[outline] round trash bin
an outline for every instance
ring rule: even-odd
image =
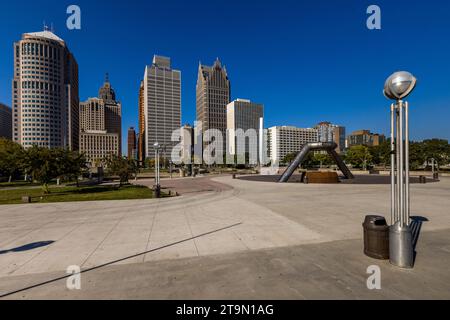
[[[385,260],[389,259],[389,227],[384,217],[380,216],[372,215],[366,216],[363,224],[364,234],[364,251],[365,255],[376,259]]]

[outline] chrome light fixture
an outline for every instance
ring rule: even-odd
[[[417,79],[409,72],[402,71],[392,74],[386,81],[384,87],[384,94],[388,99],[397,101],[391,105],[391,214],[390,241],[390,260],[391,264],[403,268],[412,268],[414,263],[414,250],[412,240],[412,232],[410,226],[410,206],[409,157],[409,103],[403,101],[414,89],[417,83]]]

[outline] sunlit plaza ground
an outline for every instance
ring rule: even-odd
[[[163,187],[181,193],[180,197],[161,199],[18,205],[0,206],[0,296],[14,292],[5,299],[286,299],[439,299],[450,299],[450,178],[443,177],[439,183],[411,184],[412,216],[421,217],[422,224],[417,237],[415,269],[401,270],[390,265],[388,261],[374,260],[363,255],[363,220],[368,213],[390,217],[390,185],[383,183],[366,184],[310,185],[297,183],[281,184],[220,176],[163,180]],[[67,290],[65,277],[67,266],[78,265],[84,272],[81,276],[81,290]],[[377,264],[381,269],[382,290],[368,290],[367,285],[367,267]],[[139,180],[140,184],[152,185],[152,180]]]

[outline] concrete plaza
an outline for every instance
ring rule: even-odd
[[[163,186],[180,193],[180,197],[165,199],[0,206],[0,296],[18,291],[3,298],[10,299],[214,299],[369,299],[450,298],[450,275],[447,271],[450,260],[450,178],[443,178],[439,183],[415,184],[411,186],[412,214],[424,221],[418,241],[416,265],[413,270],[398,270],[387,263],[365,257],[362,252],[362,222],[366,214],[390,215],[389,184],[350,184],[326,185],[282,184],[242,180],[224,176],[213,178],[192,178],[164,180]],[[66,279],[57,279],[65,276],[67,266],[78,265],[83,269],[81,290],[69,291],[66,287]],[[382,271],[382,290],[368,290],[366,269],[371,265],[379,265]],[[139,184],[151,185],[153,181],[142,180]]]

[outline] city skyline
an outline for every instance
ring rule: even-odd
[[[80,1],[83,17],[81,31],[70,31],[65,28],[65,6],[58,4],[49,10],[51,1],[45,1],[38,6],[26,1],[12,6],[27,6],[33,9],[18,21],[0,12],[1,24],[8,24],[8,28],[1,28],[2,39],[1,48],[6,53],[0,64],[0,68],[5,71],[0,75],[0,102],[12,107],[10,89],[13,76],[12,43],[20,38],[23,33],[42,30],[42,21],[53,22],[58,36],[64,39],[77,59],[80,69],[80,101],[92,97],[105,72],[109,72],[123,103],[123,128],[138,127],[138,92],[143,67],[149,64],[154,53],[168,56],[177,61],[177,68],[184,74],[182,86],[182,124],[193,124],[196,116],[195,103],[195,86],[198,63],[213,61],[218,56],[225,62],[233,82],[231,101],[241,96],[266,104],[266,127],[286,125],[301,127],[312,127],[323,120],[345,126],[348,133],[365,128],[385,134],[389,132],[389,102],[380,94],[385,77],[397,69],[408,69],[418,76],[419,84],[410,101],[414,111],[411,115],[412,140],[420,140],[433,137],[449,139],[450,134],[445,121],[449,111],[450,99],[443,76],[449,68],[446,57],[450,49],[442,34],[449,29],[448,23],[439,18],[440,11],[433,10],[434,20],[427,15],[439,4],[411,4],[403,13],[406,20],[415,20],[410,34],[400,41],[393,38],[391,31],[400,26],[395,25],[397,4],[380,1],[383,17],[382,31],[372,31],[365,29],[365,4],[350,4],[341,8],[339,4],[325,1],[320,5],[290,3],[290,11],[263,1],[255,14],[250,14],[251,5],[232,2],[221,8],[221,18],[248,16],[249,20],[238,22],[236,26],[219,27],[218,33],[226,38],[220,44],[213,41],[213,32],[205,31],[205,37],[209,40],[207,44],[192,36],[198,25],[195,19],[198,15],[197,10],[212,11],[218,7],[217,3],[208,4],[201,1],[185,4],[177,2],[171,5],[153,4],[162,14],[146,27],[143,22],[126,20],[118,26],[94,24],[92,15],[101,5]],[[182,31],[174,27],[155,37],[151,44],[139,42],[142,32],[150,32],[153,23],[158,23],[170,12],[181,19],[177,24],[193,22]],[[262,16],[267,18],[271,13],[276,19],[265,27],[258,23],[259,32],[253,36],[251,22]],[[130,35],[124,42],[124,48],[112,49],[111,38],[124,35]],[[408,55],[399,57],[393,55],[396,42],[408,48]],[[330,84],[327,95],[318,95],[318,90],[322,89],[321,77],[326,77]],[[332,28],[321,24],[334,16],[344,18]],[[114,17],[120,17],[120,8],[112,4],[106,9]],[[286,81],[274,81],[272,77],[286,74],[287,65],[294,75],[286,75]],[[90,46],[103,35],[106,49]],[[125,10],[134,18],[143,17],[131,6]],[[424,49],[435,43],[441,44],[438,51]],[[435,34],[429,39],[425,27],[435,29]],[[275,44],[268,48],[262,34]],[[325,55],[321,50],[333,47],[333,53]],[[170,44],[163,39],[169,36],[173,39]],[[278,40],[274,37],[280,32],[284,35]],[[126,146],[126,138],[123,134],[122,144]],[[131,61],[120,59],[123,55]],[[305,33],[312,26],[311,34]],[[440,8],[448,5],[439,3]],[[421,49],[415,42],[421,42]],[[24,12],[18,9],[11,12]],[[308,8],[308,17],[304,12]]]

